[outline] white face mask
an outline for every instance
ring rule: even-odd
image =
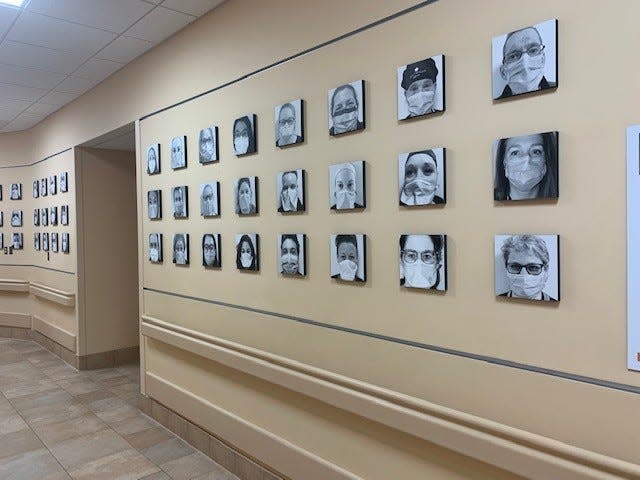
[[[282,143],[293,143],[292,139],[291,138],[294,134],[294,126],[292,123],[291,125],[287,124],[279,127],[280,141]]]
[[[282,265],[283,273],[293,274],[298,272],[298,256],[290,253],[281,256],[280,260]]]
[[[503,66],[503,74],[507,82],[513,93],[522,93],[537,90],[542,79],[544,71],[545,56],[542,54],[537,57],[531,57],[525,53],[521,59],[510,65]]]
[[[410,96],[406,97],[408,106],[409,112],[411,116],[417,116],[422,115],[426,113],[433,108],[433,106],[435,95],[435,91],[425,91],[416,93]]]
[[[355,192],[343,190],[344,191],[336,192],[336,209],[351,209],[355,208],[355,200],[356,196]]]
[[[234,147],[236,154],[243,154],[247,153],[249,146],[249,140],[247,136],[239,136],[234,139]]]
[[[336,112],[333,116],[333,125],[335,133],[342,133],[351,131],[356,130],[357,126],[358,118],[358,111],[357,107],[351,107],[351,108],[340,110]]]
[[[251,265],[252,261],[252,257],[250,253],[242,253],[240,257],[241,264],[243,268],[249,268]]]
[[[511,184],[517,189],[521,191],[531,190],[542,180],[546,173],[546,163],[539,165],[533,164],[530,162],[523,161],[505,166],[505,175]]]
[[[239,196],[239,204],[240,212],[244,214],[250,213],[251,207],[250,203],[251,201],[251,194],[249,193],[241,193]]]
[[[346,259],[338,263],[340,279],[348,281],[354,281],[356,273],[358,266],[356,262]]]
[[[540,297],[541,292],[545,285],[546,281],[546,276],[544,272],[539,275],[531,275],[527,273],[515,274],[507,273],[511,286],[513,296],[521,298],[531,298],[531,299]]]
[[[149,217],[152,218],[157,218],[158,210],[157,205],[153,204],[150,204],[148,208],[149,208]]]
[[[430,265],[423,263],[420,259],[413,264],[403,264],[403,269],[406,287],[429,289],[435,285],[437,278],[437,265]]]
[[[282,207],[284,211],[293,211],[296,209],[297,203],[298,198],[297,189],[291,189],[287,188],[286,190],[281,193],[281,201]]]
[[[426,205],[432,203],[437,189],[437,183],[423,178],[418,178],[405,185],[402,191],[401,199],[402,203],[409,205]]]
[[[184,250],[182,251],[176,251],[175,257],[176,255],[176,263],[182,264],[186,263],[186,258]]]
[[[157,262],[159,258],[159,254],[158,249],[154,248],[152,248],[149,253],[150,257],[150,260],[154,262]],[[66,250],[66,246],[64,241],[63,244],[63,251]]]

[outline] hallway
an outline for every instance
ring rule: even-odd
[[[138,410],[139,390],[139,366],[135,364],[116,368],[79,372],[33,341],[0,338],[0,456],[0,478],[6,480],[119,479],[167,480],[171,479],[232,480],[236,477]]]

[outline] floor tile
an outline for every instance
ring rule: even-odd
[[[34,430],[46,445],[49,446],[67,439],[72,438],[106,429],[109,427],[92,413],[89,413],[70,420],[45,425],[33,426]]]
[[[139,480],[171,480],[171,476],[170,478],[165,472],[160,471],[147,476],[146,476]]]
[[[133,449],[109,455],[70,470],[69,473],[74,480],[136,480],[159,471],[159,468]]]
[[[91,412],[86,405],[78,403],[64,403],[43,406],[25,410],[21,412],[21,416],[32,426],[40,426],[70,420]]]
[[[59,386],[74,396],[84,394],[103,389],[103,387],[95,382],[87,378],[81,377],[76,378],[70,378],[58,380],[56,382]]]
[[[73,378],[84,377],[84,375],[73,367],[65,363],[63,365],[59,365],[54,367],[44,368],[42,370],[43,374],[49,378],[53,380],[60,380],[64,379]]]
[[[72,398],[70,394],[58,387],[54,389],[25,395],[11,399],[11,404],[20,412],[40,407],[45,407],[59,404],[70,403]]]
[[[17,455],[0,460],[0,477],[4,480],[25,480],[29,479],[46,480],[57,480],[61,478],[66,478],[63,468],[49,452],[45,448]]]
[[[154,463],[158,465],[189,455],[195,452],[195,450],[183,441],[175,437],[168,440],[166,440],[150,447],[142,453]]]
[[[167,473],[173,480],[188,480],[212,471],[216,469],[217,465],[209,458],[205,455],[199,452],[194,453],[160,465],[163,471]]]
[[[19,414],[15,413],[7,413],[5,414],[0,414],[0,435],[19,431],[25,429],[29,428],[27,424]],[[1,441],[0,445],[2,445]],[[0,450],[0,454],[2,453]]]
[[[27,395],[58,389],[58,386],[50,380],[29,380],[17,383],[13,383],[1,388],[0,389],[7,399],[10,399]]]
[[[175,438],[173,434],[163,427],[159,426],[131,434],[124,435],[125,440],[127,441],[136,449],[143,452],[151,447],[168,440]]]
[[[216,467],[212,470],[200,476],[195,477],[191,480],[239,480],[239,478],[233,474],[222,467],[216,464]]]
[[[93,402],[110,398],[116,397],[111,390],[107,388],[102,389],[82,394],[74,395],[74,403],[90,404]]]
[[[58,460],[64,468],[68,470],[99,459],[105,456],[118,452],[131,449],[131,446],[122,437],[111,430],[106,429],[87,435],[72,438],[49,446],[49,450]]]
[[[12,432],[0,435],[0,459],[17,455],[44,448],[43,444],[31,429],[27,427],[27,428]]]
[[[121,435],[127,435],[160,426],[156,422],[143,414],[138,410],[136,416],[124,419],[118,422],[110,423],[111,428]]]

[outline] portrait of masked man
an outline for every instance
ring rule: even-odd
[[[331,278],[337,279],[350,282],[362,282],[366,281],[365,260],[364,254],[365,246],[365,236],[353,234],[338,234],[331,236],[331,249],[332,253]]]
[[[278,245],[279,249],[278,253],[280,265],[280,273],[288,275],[304,275],[305,262],[304,259],[304,251],[305,235],[301,234],[283,234],[278,236]]]
[[[148,205],[148,219],[161,219],[161,190],[152,190],[147,193]]]
[[[442,290],[446,290],[446,237],[442,235],[430,235],[409,234],[400,236],[400,285],[408,288]]]
[[[156,233],[150,233],[149,236],[149,260],[154,263],[162,262],[162,234]],[[63,235],[62,241],[63,247],[63,251],[65,251],[65,236]]]
[[[275,116],[275,126],[276,130],[275,134],[276,142],[276,146],[283,147],[303,142],[302,123],[302,100],[298,99],[276,107]]]
[[[334,89],[329,91],[329,134],[333,136],[355,131],[361,130],[365,128],[364,113],[364,81],[360,80],[349,84],[342,85]],[[361,100],[359,98],[359,91]]]
[[[439,84],[439,77],[443,83],[443,76],[436,63],[440,64],[443,72],[444,54],[412,63],[398,69],[399,90],[403,93],[398,95],[398,121],[444,111],[444,90]]]
[[[254,191],[257,186],[257,177],[243,177],[238,180],[236,184],[236,213],[240,215],[248,215],[257,213],[257,192]]]
[[[200,130],[199,137],[199,162],[204,164],[206,163],[217,162],[218,157],[217,127],[208,127]]]
[[[445,204],[445,177],[445,148],[436,148],[399,155],[399,185],[400,189],[399,202],[401,206]]]
[[[278,183],[280,188],[279,203],[278,212],[282,213],[304,211],[304,206],[302,201],[304,190],[304,174],[302,170],[293,170],[291,171],[283,172],[279,174],[279,179]]]

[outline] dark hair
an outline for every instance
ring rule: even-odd
[[[341,243],[352,243],[355,247],[357,252],[358,248],[357,239],[356,235],[350,234],[338,234],[340,235],[336,235],[335,241],[336,249],[338,248]]]
[[[212,238],[215,249],[215,256],[214,261],[212,266],[218,266],[218,249],[216,241],[215,235],[211,233],[205,233],[202,238],[202,243],[203,265],[207,266],[204,257],[204,249],[205,241],[206,237],[210,237]]]
[[[432,242],[434,246],[434,251],[436,255],[438,266],[436,270],[436,279],[434,283],[430,288],[436,290],[440,282],[440,269],[442,262],[444,239],[443,235],[428,235]],[[404,249],[407,239],[411,235],[401,235],[399,240],[400,248],[401,253]]]
[[[537,198],[558,198],[557,164],[558,166],[556,136],[555,132],[540,133],[543,140],[543,148],[545,153],[546,167],[546,172],[539,184],[539,188],[537,194]],[[509,199],[510,191],[510,185],[505,173],[504,162],[504,158],[506,151],[506,145],[509,138],[504,138],[499,140],[495,155],[494,200],[505,200]]]
[[[256,253],[255,248],[251,239],[249,235],[243,234],[240,239],[236,246],[236,265],[238,269],[247,270],[256,270]],[[243,267],[240,259],[241,255],[241,250],[243,242],[247,242],[249,244],[252,256],[252,261],[250,267]]]
[[[243,177],[238,180],[238,183],[237,188],[235,193],[236,201],[236,211],[240,213],[239,195],[242,183],[247,183],[249,189],[253,194],[253,190],[251,186],[251,182],[249,177]]]
[[[335,89],[332,95],[331,102],[331,108],[330,115],[333,116],[333,114],[334,102],[335,98],[340,91],[345,90],[347,89],[351,91],[356,102],[356,104],[359,104],[358,99],[357,93],[354,87],[350,84],[346,84],[340,86]]]
[[[244,116],[235,120],[232,133],[235,140],[235,135],[236,125],[239,123],[244,123],[247,128],[249,136],[248,140],[249,140],[247,151],[246,153],[252,153],[256,151],[255,138],[254,129],[253,131],[253,126],[248,116]]]
[[[281,106],[279,112],[278,111],[278,116],[280,116],[281,112],[286,108],[288,108],[292,110],[294,117],[296,116],[296,112],[295,108],[292,103],[288,102]]]
[[[294,234],[283,234],[281,239],[280,246],[281,248],[283,244],[287,239],[288,239],[293,241],[296,245],[298,252],[300,251],[300,245],[296,235]]]

